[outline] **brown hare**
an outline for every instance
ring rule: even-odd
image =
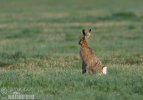
[[[91,34],[91,29],[87,31],[87,30],[84,29],[82,30],[83,36],[80,40],[79,42],[80,48],[80,56],[82,60],[82,72],[83,74],[87,72],[93,74],[98,74],[96,73],[102,74],[106,74],[107,72],[107,67],[104,66],[101,62],[96,56],[93,51],[88,45],[88,40]]]

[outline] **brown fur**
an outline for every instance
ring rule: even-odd
[[[88,45],[88,40],[90,36],[91,28],[89,31],[85,31],[84,29],[82,30],[83,36],[80,40],[79,43],[80,47],[81,45],[80,50],[80,56],[82,60],[82,73],[86,73],[88,71],[90,73],[94,74],[98,73],[102,73],[102,70],[104,66],[101,62],[96,56],[92,50]]]

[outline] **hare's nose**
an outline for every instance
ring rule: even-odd
[[[80,46],[81,42],[81,41],[79,41],[78,43]]]

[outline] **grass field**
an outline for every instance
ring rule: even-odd
[[[8,96],[13,94],[15,91],[23,95],[34,95],[34,98],[40,100],[143,100],[143,11],[142,13],[143,5],[143,0],[78,0],[0,0],[0,100],[9,100]],[[78,42],[82,35],[80,31],[84,28],[87,29],[92,28],[92,34],[90,42],[90,47],[92,47],[96,54],[108,68],[108,75],[104,76],[84,74],[81,73],[81,61],[79,55],[79,47]]]

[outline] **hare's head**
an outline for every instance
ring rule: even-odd
[[[91,29],[87,30],[83,29],[82,31],[83,37],[85,37],[87,39],[90,37],[91,33]]]
[[[79,45],[83,46],[87,46],[88,44],[88,40],[90,36],[91,32],[91,29],[87,30],[83,29],[82,31],[83,37],[80,39],[79,44]]]

